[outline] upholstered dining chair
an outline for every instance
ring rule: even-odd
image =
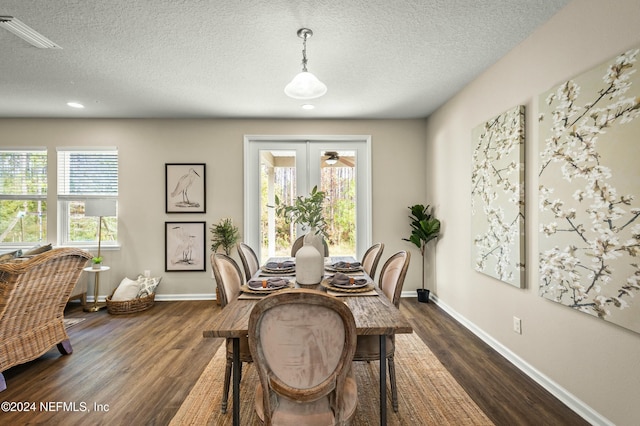
[[[386,261],[381,270],[378,283],[380,288],[385,296],[397,307],[399,307],[400,297],[410,260],[410,253],[405,251],[401,251],[394,254]],[[357,336],[357,343],[356,352],[354,355],[354,361],[371,361],[380,360],[380,351],[379,336],[364,336]],[[386,352],[385,357],[387,361],[392,397],[392,404],[394,412],[398,412],[398,401],[394,358],[395,344],[395,335],[386,337]]]
[[[235,260],[225,254],[213,253],[211,256],[211,263],[215,279],[221,295],[221,305],[223,309],[227,304],[236,299],[240,294],[240,288],[244,282],[241,271]],[[226,339],[226,361],[224,385],[222,398],[221,409],[222,413],[227,413],[227,407],[233,361],[233,345],[232,339]],[[252,362],[252,358],[249,349],[247,336],[239,339],[240,347],[240,371],[244,362]]]
[[[237,250],[244,268],[245,278],[246,281],[249,281],[253,275],[257,272],[260,266],[259,261],[255,252],[250,246],[244,243],[237,243]]]
[[[264,298],[254,306],[249,319],[249,345],[260,381],[256,389],[255,400],[256,412],[265,425],[349,425],[357,406],[357,386],[352,371],[352,360],[356,343],[356,330],[355,321],[349,308],[339,299],[324,293],[306,289],[293,289],[278,292]]]
[[[364,270],[371,278],[373,281],[375,274],[376,270],[384,249],[384,243],[376,243],[367,249],[362,259],[361,263]]]
[[[297,252],[304,244],[304,235],[298,237],[294,242],[291,249],[291,257],[295,257],[295,256]],[[323,241],[324,251],[324,257],[329,257],[329,250],[328,245],[325,239],[323,238],[322,243]]]

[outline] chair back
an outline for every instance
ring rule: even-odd
[[[243,265],[245,276],[246,281],[249,281],[252,276],[257,272],[260,266],[259,261],[255,252],[250,246],[244,243],[238,243],[237,248],[241,261]]]
[[[335,424],[341,424],[344,383],[350,370],[356,344],[356,328],[353,316],[348,307],[338,298],[312,290],[302,289],[292,289],[273,294],[259,301],[252,310],[249,320],[249,346],[261,383],[264,424],[271,424],[271,417],[274,410],[288,405],[297,406],[304,404],[312,406],[314,402],[330,405],[335,417]]]
[[[373,280],[380,259],[384,249],[384,243],[377,243],[368,248],[363,257],[361,263],[364,270]]]
[[[394,254],[386,261],[381,270],[379,280],[379,286],[387,298],[397,307],[399,307],[400,297],[410,261],[410,253],[405,251],[401,251]]]
[[[291,257],[295,257],[295,256],[297,252],[304,244],[304,237],[306,234],[297,238],[294,242],[291,249]],[[324,253],[323,256],[325,257],[329,257],[329,248],[327,243],[325,239],[323,237],[322,240],[324,249]]]
[[[237,299],[240,294],[240,289],[244,282],[240,269],[235,260],[225,254],[217,253],[213,253],[211,256],[211,263],[215,279],[221,295],[221,305],[223,308],[230,302]]]
[[[39,357],[52,347],[69,339],[63,323],[64,311],[70,295],[88,261],[93,256],[86,251],[75,248],[55,248],[27,259],[18,259],[0,264],[0,392],[6,388],[2,372],[16,365],[25,363]]]

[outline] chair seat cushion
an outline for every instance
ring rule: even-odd
[[[290,425],[294,424],[310,426],[324,426],[335,425],[335,421],[333,413],[330,407],[328,397],[324,397],[312,403],[300,404],[295,401],[284,398],[280,396],[272,416],[272,425]],[[354,416],[358,401],[357,394],[357,386],[355,378],[351,369],[345,380],[345,385],[343,393],[342,414],[343,421],[350,419]],[[262,386],[258,383],[255,396],[255,409],[260,419],[264,421],[263,393]]]
[[[375,335],[357,335],[357,345],[354,357],[354,361],[379,360],[379,352],[380,345],[379,340],[379,336]],[[388,357],[394,353],[394,339],[390,336],[386,336],[386,357]]]

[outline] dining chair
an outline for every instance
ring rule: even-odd
[[[383,252],[384,248],[384,243],[376,243],[367,249],[362,259],[361,263],[364,270],[374,281],[376,269]]]
[[[304,236],[306,235],[301,235],[303,236],[298,237],[294,242],[291,249],[291,257],[295,257],[295,256],[297,252],[304,244]],[[324,248],[324,257],[329,257],[329,250],[328,245],[325,239],[323,238],[322,240]]]
[[[405,251],[401,251],[394,254],[386,261],[381,270],[379,280],[379,286],[383,294],[397,307],[399,307],[400,297],[410,260],[410,253]],[[354,361],[373,361],[381,359],[380,350],[379,336],[369,335],[357,336],[357,342],[356,351],[354,355]],[[398,412],[398,401],[394,358],[395,344],[395,335],[386,336],[386,352],[385,357],[387,361],[392,397],[392,404],[394,412]]]
[[[244,243],[237,243],[237,250],[244,268],[245,278],[246,281],[249,281],[253,275],[257,272],[260,266],[259,261],[255,252],[250,246]]]
[[[222,310],[229,303],[239,297],[242,284],[244,283],[241,271],[235,260],[224,254],[214,252],[211,256],[211,263],[214,275],[217,285],[220,290]],[[226,361],[224,385],[221,406],[222,413],[226,413],[233,361],[233,342],[230,338],[226,340]],[[248,338],[245,336],[239,339],[240,347],[239,357],[240,361],[240,371],[244,362],[252,362],[252,359],[248,344]]]
[[[352,360],[356,343],[356,329],[354,317],[347,305],[334,296],[308,289],[293,289],[278,292],[268,296],[256,303],[249,317],[249,345],[260,381],[255,392],[255,411],[265,425],[342,425],[349,424],[355,413],[357,405],[357,385],[352,370]]]

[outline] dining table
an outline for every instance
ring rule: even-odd
[[[341,298],[351,311],[355,320],[357,335],[379,335],[380,354],[386,354],[386,336],[396,334],[413,332],[411,324],[383,293],[376,283],[360,268],[335,269],[332,265],[357,265],[357,260],[350,256],[325,258],[325,277],[317,289]],[[240,426],[240,367],[239,352],[240,338],[248,335],[249,316],[256,303],[271,292],[252,291],[245,283],[244,290],[237,299],[230,302],[214,317],[203,332],[204,338],[232,338],[233,354],[233,426]],[[333,274],[337,272],[362,277],[368,280],[368,287],[362,291],[351,291],[335,288],[328,284]],[[300,287],[295,281],[295,274],[288,268],[279,275],[277,270],[267,269],[264,265],[282,264],[286,262],[287,266],[294,262],[294,258],[270,258],[256,273],[251,279],[279,276],[292,279],[290,287]],[[386,358],[381,355],[379,364],[380,425],[387,425]]]

